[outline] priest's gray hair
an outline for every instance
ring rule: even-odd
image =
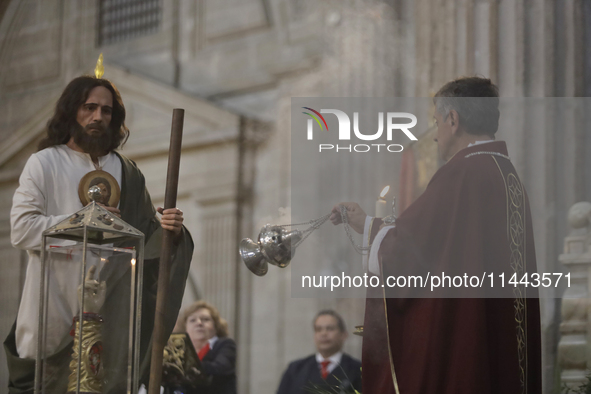
[[[492,83],[490,79],[478,77],[463,77],[447,83],[437,92],[433,100],[437,110],[446,120],[451,110],[455,110],[458,114],[460,119],[460,123],[465,127],[468,133],[478,135],[487,135],[494,136],[498,128],[499,116],[499,98],[498,87]]]

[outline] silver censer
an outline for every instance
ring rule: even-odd
[[[248,238],[243,238],[239,245],[239,252],[242,259],[250,271],[259,276],[264,276],[268,271],[268,264],[272,264],[281,268],[285,268],[289,265],[297,247],[315,230],[316,230],[330,218],[331,214],[327,214],[317,219],[304,223],[284,225],[272,225],[268,224],[263,227],[259,233],[257,243]],[[348,216],[346,206],[340,205],[340,212],[344,228],[351,243],[358,253],[363,254],[369,251],[370,247],[362,247],[355,244],[348,222]],[[385,225],[395,225],[396,219],[396,214],[395,197],[392,206],[392,213],[383,219]],[[288,231],[284,227],[292,227],[302,225],[310,226],[303,231],[297,230]]]
[[[245,263],[249,270],[258,276],[264,276],[268,271],[268,264],[272,264],[281,268],[285,268],[289,265],[298,243],[303,240],[304,235],[302,231],[298,230],[287,231],[283,226],[266,224],[261,230],[258,236],[257,242],[245,237],[240,243],[239,250],[242,259]]]

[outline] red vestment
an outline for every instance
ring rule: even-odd
[[[425,289],[397,289],[397,293],[380,289],[380,295],[368,294],[365,319],[362,366],[363,394],[541,394],[541,342],[538,291],[530,286],[507,287],[501,294],[499,277],[494,285],[495,299],[490,291],[471,297],[459,298],[462,293],[435,293],[441,297],[435,298]],[[383,280],[389,276],[439,274],[443,271],[450,275],[494,273],[517,273],[518,277],[537,272],[530,210],[526,194],[509,159],[504,142],[491,142],[462,149],[434,175],[424,193],[399,216],[395,228],[388,232],[379,249]],[[376,235],[381,221],[375,219],[371,229],[371,240]]]

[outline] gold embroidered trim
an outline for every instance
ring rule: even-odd
[[[369,227],[367,237],[367,246],[370,247],[371,247],[371,237],[372,229],[374,222],[376,218],[374,218],[376,217],[372,218]]]
[[[396,374],[394,366],[389,332],[389,328],[388,317],[386,296],[385,292],[385,288],[382,288],[383,296],[384,313],[385,317],[386,329],[386,333],[388,345],[388,349],[392,378],[393,383],[396,394],[400,394],[398,386]],[[380,260],[380,276],[383,281],[383,268]]]
[[[507,212],[508,238],[511,253],[510,260],[510,264],[514,274],[516,274],[516,282],[519,282],[525,273],[526,241],[525,212],[525,193],[521,182],[514,173],[505,174],[498,163],[496,158],[491,156],[499,169],[505,185]],[[518,363],[520,370],[521,393],[527,393],[527,315],[526,292],[525,285],[514,286],[513,292],[515,297],[514,302],[518,359]]]
[[[385,290],[383,287],[382,291],[383,295],[384,315],[385,316],[386,332],[390,365],[391,372],[392,378],[393,383],[396,394],[400,394],[397,381],[393,360],[389,333],[389,329],[387,308]],[[372,218],[369,227],[367,237],[367,245],[371,246],[370,242],[371,238],[372,230],[373,225],[376,218]],[[383,270],[382,263],[383,262],[379,261],[381,279],[383,280]]]
[[[384,315],[386,318],[386,336],[388,339],[388,356],[390,359],[390,371],[392,374],[392,382],[394,385],[394,389],[396,392],[396,394],[400,394],[400,390],[398,388],[398,379],[396,379],[396,371],[394,368],[394,359],[392,356],[392,346],[390,343],[390,326],[388,323],[388,307],[386,303],[386,289],[382,287],[382,298],[384,302]],[[384,278],[384,269],[380,260],[380,274],[382,281]],[[371,224],[373,225],[373,220]]]

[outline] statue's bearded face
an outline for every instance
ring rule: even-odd
[[[77,124],[71,132],[75,143],[85,152],[95,156],[101,156],[107,154],[113,138],[112,132],[109,127],[111,121],[113,104],[113,98],[111,92],[106,88],[102,86],[97,86],[91,90],[86,101],[78,108],[76,120]]]

